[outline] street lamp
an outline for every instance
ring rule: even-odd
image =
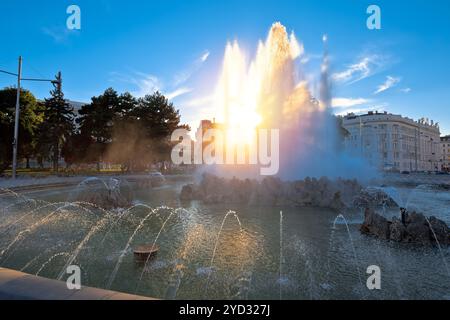
[[[14,139],[13,142],[13,153],[12,174],[12,178],[16,180],[17,174],[17,159],[18,141],[19,131],[20,109],[20,101],[21,85],[21,81],[30,81],[47,82],[51,82],[55,86],[58,91],[61,91],[62,81],[61,72],[57,73],[56,80],[43,79],[33,78],[22,78],[22,58],[23,57],[19,56],[18,63],[18,74],[2,70],[0,72],[7,74],[12,75],[17,77],[17,90],[15,112]]]

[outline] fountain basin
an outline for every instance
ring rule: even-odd
[[[279,299],[280,284],[283,299],[360,299],[362,295],[357,289],[360,285],[358,267],[364,283],[363,271],[377,259],[377,263],[384,272],[384,291],[363,293],[371,299],[441,299],[448,296],[449,289],[448,276],[443,259],[449,260],[450,251],[443,247],[442,253],[431,246],[420,247],[399,245],[393,241],[380,241],[360,234],[359,229],[363,216],[359,210],[346,210],[342,212],[349,229],[339,223],[333,224],[337,214],[334,209],[306,206],[251,206],[243,204],[184,202],[184,207],[168,218],[175,211],[160,204],[177,206],[181,188],[190,180],[168,180],[168,187],[142,191],[132,182],[136,206],[128,211],[106,211],[90,204],[66,203],[74,188],[51,189],[19,194],[8,193],[0,197],[0,250],[6,250],[0,261],[0,266],[56,280],[70,259],[77,258],[71,264],[83,266],[82,285],[113,290],[163,299]],[[421,210],[450,224],[449,193],[424,188],[413,194],[428,208]],[[133,251],[138,245],[154,243],[160,247],[155,261],[151,260],[144,266],[135,259]],[[62,291],[53,291],[51,299],[65,299],[64,294],[68,291],[62,281]],[[231,210],[237,213],[242,225],[230,214],[219,234],[225,215]],[[399,213],[397,208],[387,209],[384,215],[388,217]],[[313,180],[304,190],[315,189]],[[283,225],[280,229],[280,211],[283,211]],[[17,291],[13,287],[9,287],[8,293]],[[327,260],[333,269],[329,272]],[[155,214],[144,220],[154,210]],[[205,289],[209,281],[207,295]],[[112,285],[106,284],[108,278]]]

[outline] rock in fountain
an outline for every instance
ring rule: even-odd
[[[436,244],[443,245],[450,245],[450,229],[445,222],[434,217],[427,218],[422,214],[414,212],[405,213],[404,222],[395,217],[390,221],[384,217],[378,214],[372,209],[367,208],[365,214],[365,219],[360,229],[363,234],[372,235],[381,239],[404,243],[412,243],[426,245],[432,245]]]
[[[206,203],[228,203],[250,205],[275,206],[284,206],[303,207],[308,206],[338,209],[346,208],[351,206],[355,194],[359,194],[362,188],[355,180],[347,180],[339,179],[333,180],[323,177],[319,179],[309,178],[302,180],[290,182],[285,182],[277,178],[271,177],[267,177],[260,181],[247,179],[241,180],[235,178],[231,179],[221,178],[206,173],[199,184],[192,184],[184,186],[180,196],[181,200],[200,200]]]
[[[108,210],[116,208],[126,208],[131,206],[133,198],[130,187],[125,184],[121,179],[111,178],[106,182],[98,178],[88,178],[78,185],[77,190],[71,198],[70,201],[81,202],[87,202]]]
[[[362,190],[355,198],[353,202],[353,205],[358,208],[367,208],[386,207],[391,208],[398,207],[398,205],[386,192],[379,188],[367,188]]]

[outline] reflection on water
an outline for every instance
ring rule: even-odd
[[[363,216],[360,211],[344,212],[342,217],[336,219],[340,213],[318,208],[245,207],[230,205],[205,205],[197,202],[179,203],[178,196],[181,184],[173,182],[167,187],[134,191],[134,205],[128,209],[106,211],[86,203],[66,202],[73,188],[68,187],[48,192],[36,191],[23,196],[5,192],[0,197],[0,265],[49,278],[65,277],[65,266],[72,263],[81,266],[83,285],[98,287],[168,299],[280,299],[280,293],[283,299],[443,299],[450,294],[450,281],[438,250],[434,248],[418,248],[386,242],[360,235],[358,228]],[[422,205],[448,223],[449,217],[448,194],[422,188],[414,192],[426,198]],[[135,262],[132,249],[139,244],[151,244],[155,242],[161,247],[157,257],[146,262]],[[382,290],[370,292],[365,285],[368,276],[365,272],[369,265],[379,265],[382,272]],[[444,247],[444,260],[449,261],[450,251]],[[418,206],[417,195],[409,204]]]

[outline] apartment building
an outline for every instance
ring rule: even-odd
[[[416,121],[412,119],[388,113],[371,112],[361,115],[349,114],[343,118],[343,126],[349,133],[345,141],[346,149],[353,154],[365,158],[373,166],[385,171],[432,171],[441,170],[441,151],[442,147],[441,142],[439,125],[432,120],[423,118]]]

